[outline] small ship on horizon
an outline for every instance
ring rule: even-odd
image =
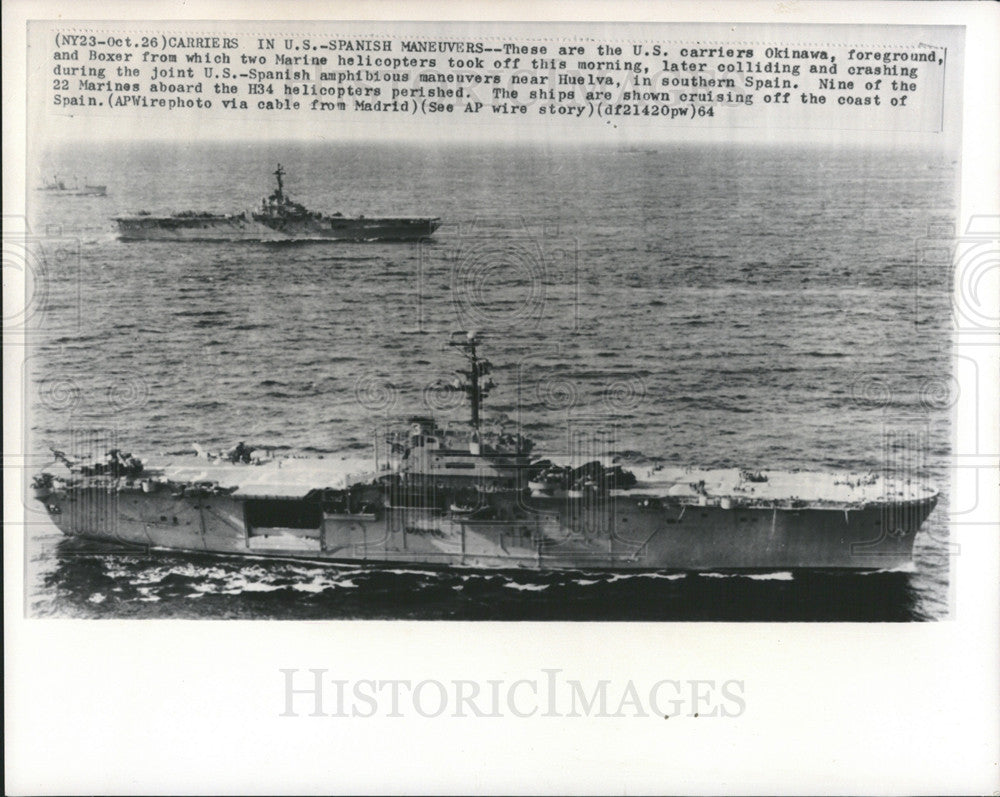
[[[157,216],[141,211],[134,215],[114,217],[119,229],[119,239],[125,241],[180,241],[193,242],[238,241],[267,242],[290,241],[397,242],[417,241],[431,236],[441,223],[439,218],[417,217],[346,217],[339,213],[328,215],[309,210],[286,195],[283,185],[284,171],[279,163],[275,172],[277,187],[261,204],[257,210],[232,214],[226,214],[186,211],[166,216]]]
[[[482,401],[492,389],[491,364],[478,353],[479,335],[454,332],[449,342],[468,362],[454,382],[441,387],[466,394],[472,411],[467,429],[452,430],[429,417],[411,417],[408,431],[387,436],[386,458],[365,461],[328,458],[261,459],[242,442],[225,456],[208,455],[145,461],[113,450],[102,460],[73,458],[56,451],[57,461],[36,476],[33,489],[52,520],[66,535],[154,549],[299,559],[338,564],[415,564],[488,569],[674,571],[827,569],[880,570],[912,566],[913,539],[939,499],[935,490],[902,476],[652,467],[635,474],[613,459],[537,457],[533,442],[519,430],[487,429],[481,418]]]
[[[36,189],[52,196],[82,196],[107,197],[107,185],[88,184],[86,183],[81,187],[76,180],[73,185],[68,185],[65,180],[61,179],[56,174],[51,181],[47,181]]]

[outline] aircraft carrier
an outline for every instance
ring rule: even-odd
[[[125,241],[184,241],[189,242],[240,241],[263,242],[301,241],[385,242],[419,241],[432,235],[440,225],[440,218],[410,217],[348,217],[338,213],[330,215],[312,211],[291,199],[284,191],[283,178],[285,173],[280,164],[274,173],[277,183],[275,190],[263,200],[257,209],[236,214],[221,214],[191,211],[185,211],[167,216],[158,216],[143,212],[114,218],[119,230],[119,239]]]
[[[449,342],[466,361],[458,379],[442,388],[464,393],[471,409],[469,420],[455,430],[429,417],[411,417],[406,428],[384,436],[384,455],[362,460],[263,456],[242,443],[226,453],[141,460],[117,450],[86,459],[55,451],[55,461],[36,476],[33,489],[54,523],[67,535],[146,548],[371,565],[410,563],[433,566],[495,569],[680,570],[896,569],[911,566],[914,539],[939,498],[933,489],[903,475],[647,466],[635,473],[619,461],[578,456],[539,457],[532,442],[517,429],[491,428],[481,420],[482,403],[492,389],[491,363],[479,354],[480,337],[474,333],[454,333]]]

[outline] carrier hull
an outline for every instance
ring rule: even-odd
[[[228,216],[155,217],[151,216],[119,217],[115,219],[119,229],[119,239],[125,241],[224,242],[240,241],[255,242],[317,241],[366,242],[398,242],[417,241],[431,236],[441,223],[438,219],[424,218],[363,218],[319,217],[280,224],[262,222],[245,214]]]
[[[316,501],[243,498],[230,495],[180,496],[166,487],[152,492],[88,486],[56,492],[41,498],[54,522],[68,536],[151,548],[360,564],[418,564],[492,569],[573,570],[775,570],[823,568],[859,570],[894,569],[910,565],[915,535],[936,504],[937,497],[859,507],[740,507],[705,506],[635,494],[589,498],[548,498],[513,496],[491,508],[491,518],[481,519],[438,508],[385,507],[363,512],[327,511]]]

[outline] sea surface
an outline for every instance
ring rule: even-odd
[[[942,490],[942,500],[918,536],[913,570],[870,574],[790,573],[539,574],[425,570],[418,567],[368,569],[125,550],[63,538],[29,499],[27,608],[31,616],[107,617],[909,621],[949,617],[948,476],[952,402],[949,270],[923,262],[922,246],[954,221],[957,164],[934,151],[664,145],[641,150],[588,146],[419,146],[319,143],[173,145],[70,146],[35,156],[29,179],[29,225],[43,252],[32,261],[35,282],[25,383],[32,462],[40,465],[82,440],[110,441],[136,455],[228,448],[240,440],[285,455],[353,457],[372,451],[374,437],[428,411],[461,423],[465,410],[433,386],[452,377],[457,362],[445,339],[452,330],[479,329],[498,384],[486,402],[486,419],[519,423],[541,452],[623,454],[635,462],[783,469],[903,472]],[[444,223],[432,242],[407,244],[124,243],[115,239],[115,214],[250,210],[272,190],[276,163],[284,166],[286,192],[310,208],[329,213],[438,216]],[[69,182],[107,184],[108,197],[56,196],[32,189],[55,174]]]

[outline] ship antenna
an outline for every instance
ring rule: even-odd
[[[280,164],[279,163],[274,174],[277,180],[278,187],[277,189],[276,196],[279,200],[283,199],[283,182],[282,178],[285,173]]]
[[[464,391],[469,397],[471,406],[471,425],[474,431],[478,434],[481,425],[480,414],[482,402],[494,385],[491,379],[484,379],[492,370],[492,364],[484,358],[479,357],[477,352],[478,336],[474,330],[464,334],[460,332],[453,333],[448,345],[462,349],[464,354],[469,361],[469,371],[458,371],[459,375],[467,380],[464,384],[459,383],[452,389]]]
[[[477,356],[476,345],[476,339],[474,334],[470,334],[468,346],[470,365],[470,392],[469,390],[471,405],[471,424],[474,430],[478,433],[480,426],[480,408],[482,396],[480,392],[479,377],[479,366],[480,362]]]

